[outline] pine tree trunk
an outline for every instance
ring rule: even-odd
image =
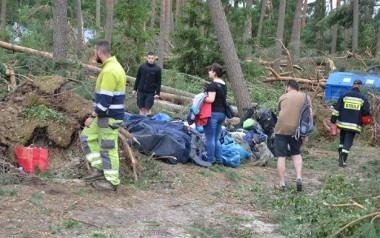
[[[246,48],[245,53],[246,58],[247,56],[250,57],[252,53],[251,41],[252,39],[252,10],[253,0],[247,0],[246,9],[247,7],[248,16],[247,14],[246,25],[245,30],[243,36],[243,43],[244,43]]]
[[[355,52],[357,52],[358,48],[358,41],[359,23],[359,0],[353,0],[353,18],[352,35],[352,50]]]
[[[67,1],[65,0],[56,0],[54,1],[53,2],[53,17],[54,21],[53,38],[53,59],[56,61],[62,61],[66,59],[67,57],[67,34],[68,28],[67,24],[68,20],[67,15]]]
[[[316,0],[315,5],[315,18],[317,22],[321,20],[325,17],[326,5],[325,7],[326,3],[325,0]],[[322,51],[324,47],[323,35],[323,31],[321,27],[316,25],[314,28],[316,33],[316,41],[317,49]]]
[[[77,27],[77,31],[78,35],[77,40],[77,47],[79,55],[81,55],[84,45],[84,26],[82,10],[81,5],[81,0],[76,0],[76,9]]]
[[[169,3],[168,10],[167,8],[168,12],[167,14],[169,14],[169,22],[167,22],[169,31],[168,35],[170,36],[171,33],[174,29],[174,15],[172,10],[173,8],[173,0],[170,0]],[[167,44],[167,53],[169,50],[169,44]],[[170,38],[171,37],[168,37],[168,41]]]
[[[161,3],[160,25],[159,46],[159,54],[158,65],[163,69],[164,61],[168,52],[168,48],[169,39],[171,24],[171,0],[162,0]]]
[[[95,16],[96,20],[96,28],[99,29],[101,28],[101,17],[100,12],[101,4],[101,0],[96,0],[96,18]]]
[[[113,14],[114,0],[106,0],[106,17],[105,34],[105,38],[111,45],[112,40],[113,24]]]
[[[344,29],[344,47],[342,47],[346,50],[349,49],[351,45],[351,41],[352,37],[351,38],[352,32],[352,28],[348,28],[350,29]]]
[[[338,30],[338,26],[336,23],[332,28],[332,37],[331,48],[331,52],[332,54],[336,53],[337,43]],[[340,0],[336,0],[336,8],[337,10],[340,6]]]
[[[185,5],[185,0],[176,0],[175,18],[175,23],[177,24],[183,12],[183,9]]]
[[[301,28],[301,29],[306,25],[306,21],[307,9],[308,5],[307,0],[304,0],[303,4],[302,13]]]
[[[257,36],[258,40],[260,40],[262,33],[263,25],[266,12],[266,10],[267,0],[262,0],[261,3],[261,10],[259,23],[258,28]]]
[[[6,25],[6,5],[7,1],[5,0],[1,0],[1,4],[0,21],[0,31],[4,30]]]
[[[379,61],[380,59],[380,24],[378,27],[377,37],[376,52],[376,57]]]
[[[252,39],[252,10],[253,0],[247,0],[247,4],[246,6],[248,13],[246,22],[246,26],[245,31],[243,35],[243,42],[246,43],[250,40]]]
[[[292,30],[291,34],[291,38],[290,47],[292,51],[293,57],[295,59],[299,58],[300,54],[300,36],[301,30],[302,12],[303,0],[297,0],[297,2],[296,11],[294,16]]]
[[[157,4],[157,0],[152,0],[151,3],[151,11],[149,25],[150,28],[154,28],[155,27],[156,17]]]
[[[239,61],[235,48],[233,40],[227,21],[223,8],[222,4],[220,0],[208,0],[208,6],[211,13],[212,20],[218,40],[223,56],[224,61],[226,66],[227,72],[228,77],[231,83],[232,89],[238,109],[240,115],[244,114],[244,109],[249,108],[252,106],[250,97],[244,78]]]
[[[279,58],[281,57],[282,53],[283,36],[284,30],[285,20],[286,4],[286,0],[282,0],[281,2],[280,0],[279,13],[278,23],[277,27],[276,40],[275,59],[276,61],[274,65],[274,69],[278,72],[280,71]]]

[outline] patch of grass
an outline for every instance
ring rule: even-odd
[[[225,166],[221,165],[214,165],[210,167],[209,166],[209,170],[213,172],[220,173],[224,173],[227,169]]]
[[[97,232],[94,232],[84,237],[89,238],[113,238],[117,236],[114,236],[114,235],[101,232],[95,231]]]
[[[37,206],[41,206],[43,202],[43,194],[40,192],[35,192],[37,193],[33,193],[30,199],[30,202],[35,205]]]
[[[186,228],[187,232],[192,236],[190,237],[197,237],[204,238],[202,237],[213,238],[217,238],[222,237],[222,235],[219,231],[214,228],[215,226],[211,224],[207,223],[203,223],[197,222],[193,224]]]
[[[337,136],[334,140],[329,143],[326,143],[324,147],[324,149],[331,151],[337,152],[339,145],[339,139]]]
[[[359,217],[363,216],[379,209],[378,204],[378,196],[379,188],[375,191],[370,191],[367,183],[355,178],[348,179],[340,175],[330,175],[326,177],[324,187],[316,194],[310,195],[293,191],[279,194],[273,198],[270,207],[276,209],[277,219],[281,226],[281,231],[288,237],[326,237],[332,235],[345,225]],[[369,237],[374,234],[380,235],[380,223],[375,221],[369,228],[370,218],[359,222],[343,231],[340,235],[346,237]],[[333,204],[343,204],[352,203],[351,198],[363,205],[363,209],[353,206],[334,207]],[[357,196],[360,194],[367,194],[364,196]]]
[[[89,192],[90,190],[87,188],[80,188],[80,189],[75,191],[74,194],[78,195],[78,196],[82,197],[86,196]]]
[[[224,234],[228,234],[229,237],[234,237],[245,238],[254,237],[255,232],[252,228],[244,226],[251,223],[255,219],[251,217],[231,216],[225,218],[227,226],[224,227],[224,231],[223,232]]]
[[[4,189],[0,188],[0,198],[3,197],[11,196],[15,196],[17,193],[17,191],[13,189]]]
[[[62,124],[66,123],[66,121],[65,117],[61,113],[54,110],[44,105],[32,105],[32,106],[25,108],[23,112],[22,113],[23,118],[29,120],[33,119],[41,122],[45,122],[46,123],[50,121],[55,122]]]
[[[78,230],[82,228],[82,224],[80,222],[70,219],[63,221],[63,223],[62,224],[65,229],[69,229],[71,230],[73,229]]]
[[[144,156],[138,161],[140,162],[143,169],[139,175],[139,179],[136,181],[131,177],[130,176],[121,178],[123,182],[124,181],[128,184],[134,185],[136,187],[142,189],[148,189],[151,185],[159,183],[163,183],[165,179],[165,177],[164,173],[160,164],[161,162]]]
[[[149,227],[159,227],[161,224],[157,221],[151,220],[153,221],[143,221],[144,224]]]
[[[231,181],[233,182],[237,182],[241,180],[241,178],[239,174],[234,170],[230,169],[226,170],[224,173],[226,178]]]
[[[303,165],[304,168],[319,170],[325,170],[329,171],[332,170],[336,170],[338,165],[337,158],[329,157],[319,158],[312,156],[304,156],[303,159],[304,162]]]
[[[213,175],[213,173],[208,169],[202,169],[196,172],[201,175],[203,176],[208,177],[214,176]]]
[[[65,234],[74,232],[76,234],[80,232],[83,227],[83,225],[81,222],[71,219],[65,219],[57,224],[53,225],[55,224],[50,225],[49,229],[52,235],[53,234]]]

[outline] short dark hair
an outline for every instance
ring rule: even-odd
[[[219,64],[217,63],[213,63],[209,68],[208,70],[210,71],[210,70],[214,72],[216,72],[214,73],[218,76],[216,77],[222,77],[222,76],[225,72],[224,68]]]
[[[155,54],[151,51],[150,51],[146,54],[149,56],[154,56]]]
[[[108,41],[104,40],[99,40],[96,44],[96,49],[101,51],[104,54],[109,55],[110,53],[110,45]]]
[[[289,87],[293,89],[298,91],[299,89],[299,84],[294,80],[289,80],[287,84],[287,87]]]

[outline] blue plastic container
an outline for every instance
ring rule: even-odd
[[[378,90],[380,90],[380,75],[374,74],[359,73],[349,72],[334,72],[329,75],[325,88],[325,101],[328,102],[337,101],[340,96],[351,89],[354,81],[360,79],[363,83],[363,87],[366,87]]]

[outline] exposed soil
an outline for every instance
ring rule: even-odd
[[[255,167],[247,163],[235,170],[218,166],[207,169],[190,164],[173,166],[157,161],[153,162],[157,165],[157,173],[162,173],[157,180],[144,181],[141,177],[141,183],[123,183],[117,193],[99,191],[76,180],[59,179],[65,171],[70,171],[71,165],[77,166],[80,154],[76,147],[72,150],[61,153],[53,150],[50,171],[56,171],[53,177],[49,177],[27,183],[2,186],[0,196],[0,237],[284,237],[279,233],[278,225],[274,224],[273,211],[260,209],[259,202],[247,196],[258,188],[257,193],[264,189],[269,196],[278,193],[274,186],[277,182],[277,174],[274,160],[266,167]],[[338,168],[335,162],[336,152],[314,147],[306,148],[309,159],[305,161],[304,178],[305,193],[312,195],[321,188],[324,176],[330,171],[347,175],[358,172],[358,168],[369,158],[377,158],[380,154],[378,149],[371,147],[355,146],[352,153],[357,156],[349,161],[349,167],[344,169]],[[310,168],[310,163],[318,162],[324,160],[329,163],[330,167],[320,168]],[[294,174],[292,164],[288,163],[288,179],[291,185]]]
[[[62,86],[66,83],[66,80],[58,76],[56,77],[45,77],[37,78],[32,81],[25,81],[21,84],[0,103],[0,110],[1,114],[0,121],[0,145],[5,148],[0,156],[6,155],[12,158],[14,149],[17,145],[27,145],[34,144],[38,139],[38,133],[42,131],[44,136],[48,143],[63,148],[67,148],[71,143],[76,131],[78,131],[80,125],[87,113],[91,112],[91,103],[77,95],[69,91],[61,91]],[[41,120],[37,114],[35,118],[30,118],[23,116],[24,110],[39,105],[47,106],[45,107],[52,110],[63,119],[60,121],[50,117],[45,120]]]

